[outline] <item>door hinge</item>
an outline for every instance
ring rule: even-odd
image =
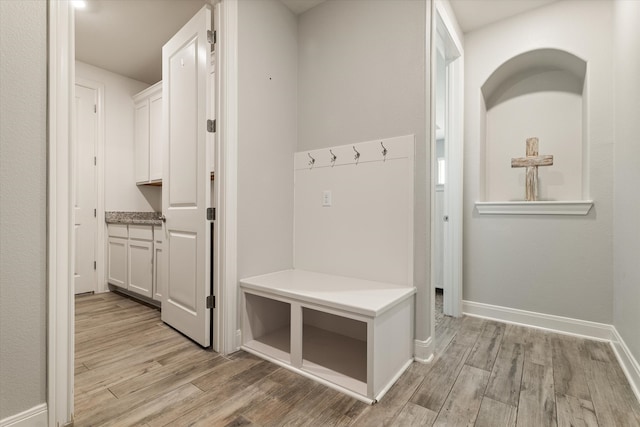
[[[97,211],[98,210],[94,209],[94,217],[97,217]]]
[[[97,113],[97,106],[98,105],[94,104],[94,113]]]
[[[215,133],[216,131],[216,121],[215,119],[213,120],[207,120],[207,131],[210,133]]]
[[[206,307],[207,309],[211,309],[216,308],[215,305],[215,296],[213,295],[211,295],[206,298]]]
[[[215,44],[217,40],[217,35],[216,31],[207,30],[207,39],[208,43],[213,44]]]
[[[216,212],[215,208],[207,208],[207,220],[210,221],[215,221],[216,213]]]
[[[94,166],[97,165],[97,158],[98,157],[94,156]]]
[[[94,261],[94,270],[98,269],[97,268],[97,263],[98,262]]]

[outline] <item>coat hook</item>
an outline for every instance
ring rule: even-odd
[[[331,149],[330,150],[331,155],[331,159],[330,161],[332,166],[334,165],[337,158],[337,156],[333,153]]]
[[[309,160],[308,164],[310,167],[314,167],[312,166],[314,165],[316,160],[309,154],[311,153],[307,153],[309,158],[310,158],[310,162]]]
[[[354,159],[356,162],[357,164],[358,162],[360,157],[360,153],[355,149],[355,146],[352,146],[353,149],[356,154],[355,153]]]
[[[385,146],[384,146],[382,141],[381,140],[381,145],[383,149],[382,152],[383,157],[383,161],[386,161],[386,156],[388,152],[388,151]]]

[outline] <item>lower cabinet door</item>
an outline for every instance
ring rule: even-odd
[[[128,290],[152,299],[153,291],[153,241],[139,241],[130,239],[128,243]]]
[[[164,291],[164,283],[165,285],[163,269],[164,265],[164,258],[163,248],[162,244],[156,241],[154,247],[154,257],[153,272],[154,278],[153,285],[153,299],[158,301],[162,301],[162,295]]]
[[[108,239],[108,256],[107,283],[127,289],[127,280],[128,270],[127,261],[128,239],[124,238],[110,237]]]

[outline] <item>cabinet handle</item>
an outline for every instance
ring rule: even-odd
[[[166,223],[166,216],[164,215],[163,214],[160,218],[163,223]]]

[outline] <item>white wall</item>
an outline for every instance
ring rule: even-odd
[[[105,89],[104,104],[105,132],[104,136],[105,146],[105,211],[161,211],[161,187],[143,186],[135,186],[134,153],[134,105],[131,97],[135,94],[148,87],[149,85],[76,60],[76,77],[89,80],[103,84]]]
[[[425,45],[427,37],[425,1],[399,0],[361,1],[357,0],[326,1],[298,17],[299,86],[298,91],[299,128],[297,149],[301,151],[410,134],[416,135],[414,219],[414,285],[418,288],[416,318],[416,337],[424,341],[430,334],[430,297],[428,276],[429,262],[427,249],[429,245],[429,202],[428,195],[430,172],[427,137],[427,75]]]
[[[295,151],[297,130],[297,69],[296,18],[279,0],[245,0],[239,2],[239,36],[238,127],[238,278],[292,268],[293,263],[293,155]]]
[[[640,2],[629,0],[614,2],[614,42],[615,78],[615,172],[614,189],[615,196],[614,207],[615,211],[614,224],[614,315],[613,322],[637,361],[640,361],[640,269],[638,263],[640,259],[640,194],[637,186],[640,181],[640,169],[637,162],[640,157],[639,137],[640,133],[640,79],[640,30],[637,21],[640,16]]]
[[[0,421],[46,402],[46,173],[47,148],[46,144],[47,118],[46,112],[47,90],[47,2],[4,1],[0,3],[0,50],[2,57],[0,64],[0,343]]]
[[[464,278],[463,299],[472,301],[611,324],[613,319],[612,222],[613,159],[612,28],[612,2],[595,0],[586,2],[562,1],[465,34],[465,105]],[[568,51],[588,62],[585,93],[588,110],[586,116],[589,194],[596,204],[587,217],[521,216],[479,216],[473,202],[481,200],[482,170],[481,136],[484,131],[480,113],[483,104],[480,88],[495,69],[514,56],[539,48],[555,48]],[[541,140],[542,153],[545,146]]]
[[[336,161],[331,164],[328,149],[298,152],[295,156],[294,229],[294,265],[297,269],[413,287],[413,167],[414,135],[400,137],[332,147],[331,151],[337,156]],[[324,206],[324,191],[331,191],[331,206]],[[316,159],[313,168],[309,168],[309,155]],[[360,154],[357,164],[354,160],[354,147]],[[381,141],[387,150],[386,158],[382,153]]]

